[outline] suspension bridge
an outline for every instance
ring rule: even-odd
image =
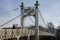
[[[39,7],[39,4],[37,0],[35,4],[33,7],[24,7],[24,3],[22,2],[20,6],[21,10],[21,15],[19,15],[12,19],[1,25],[0,26],[1,27],[16,19],[19,17],[21,17],[21,28],[17,29],[19,28],[13,29],[0,29],[0,40],[43,40],[47,39],[45,40],[51,39],[52,40],[56,40],[54,39],[55,37],[55,32],[52,33],[49,29],[41,27],[40,28],[38,24],[39,24],[38,18],[39,20],[38,16],[40,13],[41,18],[44,23],[45,26],[47,27],[44,19],[38,7]],[[28,29],[30,28],[24,28],[24,19],[29,16],[33,16],[35,18],[35,22],[29,17],[33,24],[35,24],[34,28]],[[19,9],[20,8],[15,8],[15,9],[5,12],[4,13],[5,14],[8,12],[15,11]],[[4,15],[3,14],[2,12],[0,15]],[[27,23],[27,25],[28,25],[28,24]],[[45,39],[44,39],[44,38],[45,38]]]

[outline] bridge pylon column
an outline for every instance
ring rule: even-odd
[[[38,4],[39,6],[38,1],[36,1],[35,8],[35,40],[39,40],[39,31],[38,20]]]
[[[22,30],[21,35],[23,35],[23,31],[24,23],[23,24],[24,20],[24,16],[23,18],[24,12],[24,5],[22,1],[20,8],[21,6],[21,16],[22,14],[21,19],[21,30],[22,28],[21,32]]]

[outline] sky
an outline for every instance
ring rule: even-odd
[[[25,7],[28,7],[28,6],[34,6],[36,0],[0,0],[0,14],[3,14],[3,15],[0,15],[0,25],[4,24],[6,22],[21,14],[21,11],[20,11],[20,5],[21,5],[21,2],[24,2],[24,5]],[[39,9],[44,18],[44,19],[47,24],[47,22],[52,22],[55,25],[56,28],[58,25],[60,25],[60,0],[38,0],[40,5],[39,7]],[[18,18],[1,27],[12,27],[13,24],[18,24],[20,26],[21,23],[20,23],[20,19],[21,17]],[[23,24],[27,26],[35,25],[31,22],[31,20],[29,19],[29,17],[26,17],[25,22],[24,22],[25,24]],[[41,18],[39,18],[39,24],[43,25],[43,22],[40,22],[42,21]],[[16,8],[18,8],[17,10],[14,11],[10,11],[11,10]],[[32,19],[35,22],[33,17],[31,17]],[[7,11],[10,11],[10,12],[7,12]],[[29,25],[27,25],[28,23]],[[39,17],[41,17],[39,16]],[[41,20],[41,21],[40,20]]]

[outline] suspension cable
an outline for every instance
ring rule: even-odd
[[[30,11],[32,10],[32,9],[26,12],[26,14],[20,15],[19,15],[16,17],[8,21],[0,26],[1,27],[10,22],[14,20],[20,16],[21,16],[21,17],[25,15]]]
[[[16,8],[12,10],[11,10],[1,13],[0,12],[0,16],[9,12],[18,10],[20,8]]]
[[[33,24],[35,24],[33,20],[32,20],[30,16],[29,17]]]
[[[40,15],[43,21],[45,26],[46,26],[45,20],[44,19],[40,11],[39,10],[40,14]]]
[[[0,27],[14,20],[20,16],[20,15],[8,21],[0,26]]]

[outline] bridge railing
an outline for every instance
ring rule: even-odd
[[[53,33],[55,33],[55,29],[48,29],[41,27],[40,26],[39,30],[51,33],[55,34]]]
[[[35,34],[35,30],[27,29],[23,29],[23,33],[22,35],[22,30],[20,29],[0,29],[0,40],[1,40],[9,38],[13,38],[19,36],[23,36],[30,35],[34,35]],[[47,30],[42,30],[45,31]]]

